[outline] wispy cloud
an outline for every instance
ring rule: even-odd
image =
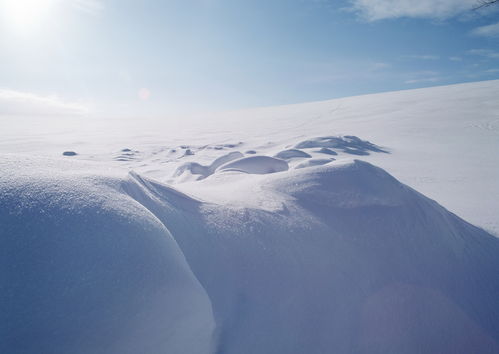
[[[428,82],[437,82],[441,80],[441,78],[437,77],[426,77],[428,78],[423,78],[407,80],[403,83],[408,84],[412,84]]]
[[[371,70],[381,70],[386,69],[391,67],[391,65],[390,63],[382,62],[376,62],[372,64],[371,65]]]
[[[401,57],[407,59],[426,60],[437,60],[441,58],[437,55],[405,55]]]
[[[476,0],[420,0],[416,1],[412,0],[351,0],[351,9],[359,14],[363,18],[369,21],[406,17],[421,18],[443,19],[452,17],[469,10],[476,4]]]
[[[462,61],[462,58],[457,56],[452,56],[448,58],[451,61],[458,62]]]
[[[467,52],[468,54],[473,55],[485,57],[493,59],[499,59],[499,52],[487,49],[472,49]]]
[[[403,82],[406,84],[429,83],[437,82],[442,80],[442,77],[441,77],[439,72],[433,71],[420,71],[411,73],[408,74],[409,78]]]
[[[478,27],[476,28],[471,31],[471,34],[476,36],[491,37],[499,37],[499,22],[494,24]]]
[[[104,9],[104,5],[102,1],[100,0],[73,0],[72,5],[77,9],[85,13],[92,15],[99,15]]]
[[[90,110],[88,105],[78,102],[65,101],[56,95],[45,96],[32,93],[19,91],[8,89],[0,89],[0,114],[15,115],[80,115],[89,113]]]

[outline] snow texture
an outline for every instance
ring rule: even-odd
[[[56,118],[50,128],[28,117],[19,117],[14,121],[0,120],[0,304],[3,317],[0,326],[0,353],[82,353],[123,354],[212,353],[499,353],[499,237],[469,223],[411,187],[420,187],[492,232],[498,230],[497,207],[499,174],[497,121],[499,81],[348,98],[293,106],[238,112],[200,120],[214,125],[198,127],[193,121],[171,122],[98,120],[93,128],[82,124],[75,133],[73,123]],[[67,151],[79,152],[71,157],[62,155]]]
[[[2,160],[1,198],[2,282],[1,304],[7,320],[2,323],[1,352],[186,353],[255,353],[392,352],[419,353],[423,347],[427,353],[494,353],[498,352],[499,309],[497,305],[499,257],[499,240],[464,221],[398,181],[379,168],[362,161],[343,162],[280,173],[270,173],[255,181],[262,197],[281,202],[273,212],[257,208],[201,202],[170,187],[133,173],[126,177],[98,176],[87,173],[91,166],[8,156]]]

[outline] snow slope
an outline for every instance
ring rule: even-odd
[[[427,188],[433,198],[439,196],[454,209],[475,219],[488,229],[497,230],[498,221],[496,213],[499,174],[497,161],[499,100],[494,99],[499,90],[499,81],[487,82],[342,99],[316,103],[229,113],[201,121],[194,117],[180,121],[118,121],[111,119],[84,122],[59,120],[43,131],[34,118],[1,119],[0,158],[0,305],[6,319],[0,325],[0,353],[366,353],[499,353],[499,239],[481,228],[472,225],[410,187]]]
[[[193,117],[139,117],[127,119],[120,117],[0,117],[0,153],[21,153],[55,157],[60,157],[64,151],[74,151],[79,155],[66,158],[107,162],[109,165],[133,170],[164,182],[189,181],[200,176],[173,177],[174,171],[183,164],[193,162],[207,166],[222,155],[237,151],[249,156],[248,151],[271,157],[280,152],[317,137],[335,137],[339,135],[353,135],[372,142],[386,149],[390,154],[376,153],[358,155],[363,159],[383,168],[400,180],[433,199],[461,217],[495,234],[499,234],[498,204],[499,196],[499,158],[497,153],[499,142],[499,80],[385,93],[286,106],[263,108],[215,114],[205,114]],[[315,154],[320,148],[306,150],[316,158],[331,157],[320,153]]]

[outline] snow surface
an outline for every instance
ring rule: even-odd
[[[7,117],[0,119],[0,289],[0,305],[5,318],[0,325],[0,353],[19,353],[499,353],[499,248],[497,211],[499,194],[499,80],[469,84],[347,98],[322,102],[178,119],[119,119]],[[414,187],[445,205],[445,208],[410,187]],[[478,224],[473,226],[458,216]]]
[[[210,300],[190,268],[182,252],[168,230],[141,202],[147,192],[134,177],[120,178],[99,166],[9,155],[1,158],[0,191],[0,263],[0,302],[2,317],[0,325],[0,353],[165,353],[164,348],[176,353],[204,353],[212,344],[212,333],[215,326]]]
[[[295,105],[272,107],[190,117],[140,117],[127,119],[110,117],[43,117],[5,116],[0,119],[0,153],[15,153],[59,157],[65,151],[73,151],[79,155],[66,158],[98,161],[138,172],[164,182],[175,183],[183,178],[171,178],[176,168],[187,162],[208,165],[222,155],[235,151],[271,156],[318,137],[332,137],[353,135],[376,144],[390,153],[378,153],[364,149],[369,155],[356,155],[383,168],[400,180],[440,203],[455,214],[499,236],[499,186],[499,157],[497,153],[499,142],[499,80],[491,81],[369,95]],[[314,148],[303,150],[315,158],[328,158]],[[184,154],[188,148],[194,155]],[[340,150],[329,149],[348,156]]]

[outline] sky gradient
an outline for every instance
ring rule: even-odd
[[[110,114],[118,116],[163,115],[217,111],[314,101],[346,96],[499,78],[499,6],[473,12],[474,0],[422,0],[418,2],[402,0],[364,0],[342,1],[314,0],[181,0],[157,1],[107,0],[0,0],[0,115],[55,114]]]

